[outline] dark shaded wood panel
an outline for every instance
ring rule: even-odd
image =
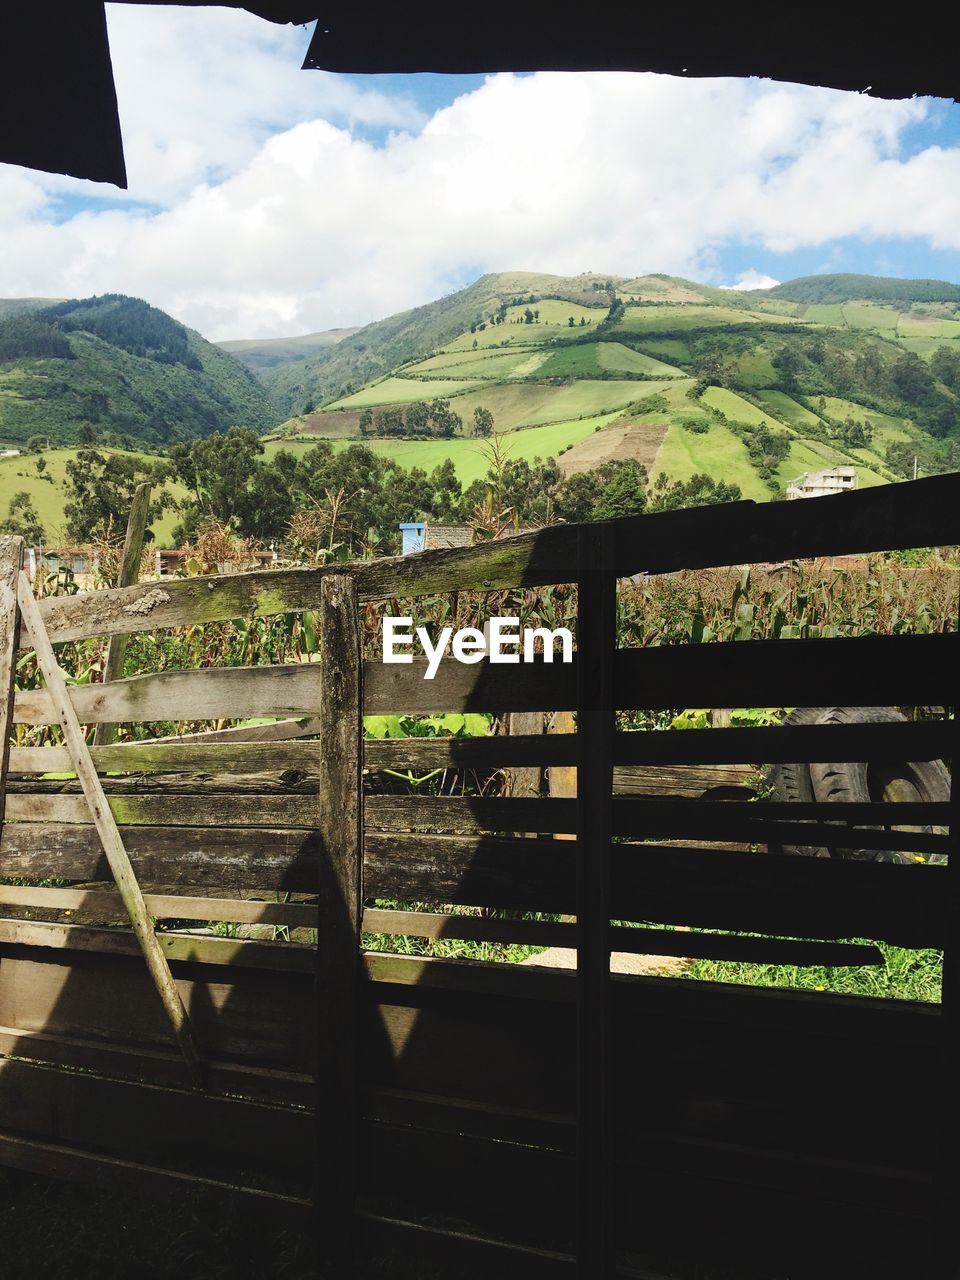
[[[115,821],[119,826],[182,827],[200,828],[206,824],[215,829],[236,828],[251,830],[251,840],[257,839],[255,828],[316,828],[319,801],[315,795],[202,793],[196,794],[175,792],[171,794],[110,794],[107,799]],[[8,820],[19,824],[80,825],[90,822],[90,809],[83,795],[65,794],[44,794],[16,792],[8,797]]]
[[[639,796],[611,797],[611,824],[613,836],[652,839],[691,839],[786,844],[901,851],[919,855],[948,852],[950,838],[937,832],[884,829],[881,824],[937,824],[949,818],[949,805],[937,803],[796,803],[785,801],[674,800]],[[573,833],[576,823],[576,800],[548,799],[385,795],[368,797],[364,803],[367,830],[430,830],[454,833],[509,832]]]
[[[942,868],[735,852],[680,846],[614,845],[612,913],[616,919],[663,922],[801,938],[871,938],[910,947],[943,947],[948,915]],[[573,842],[433,835],[366,834],[364,896],[561,914],[574,912]]]
[[[846,705],[942,705],[949,700],[952,673],[960,656],[960,636],[950,633],[805,640],[758,640],[617,650],[614,662],[614,698],[619,709],[695,706]],[[572,710],[576,704],[576,654],[571,664],[537,662],[517,667],[485,662],[468,666],[451,659],[442,662],[433,680],[425,680],[426,660],[417,658],[409,665],[385,665],[375,659],[365,663],[364,710],[368,713],[415,713],[473,711],[541,711]]]
[[[173,1037],[143,965],[137,957],[80,951],[60,952],[55,949],[0,943],[0,1026],[72,1039],[96,1041],[119,1048],[174,1051]],[[316,1033],[309,1020],[313,1003],[313,981],[311,973],[277,972],[172,961],[171,970],[194,1027],[205,1060],[259,1066],[309,1075],[315,1070]]]

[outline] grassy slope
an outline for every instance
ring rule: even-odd
[[[356,328],[339,328],[294,337],[271,339],[244,339],[220,341],[217,345],[255,372],[295,361],[306,360],[356,332]]]
[[[36,468],[36,455],[24,455],[14,458],[0,459],[0,517],[5,517],[11,497],[16,491],[25,490],[30,494],[44,527],[47,541],[61,543],[66,541],[63,526],[64,482],[66,478],[66,464],[77,456],[77,449],[63,448],[46,451],[43,456],[47,464],[44,476],[52,476],[52,482],[41,477]],[[173,528],[179,519],[178,513],[169,511],[152,527],[159,543],[169,543]],[[178,501],[187,496],[187,491],[181,484],[169,483],[165,486]],[[113,450],[101,450],[104,454],[118,452]]]
[[[419,467],[428,472],[448,458],[453,461],[460,479],[465,486],[486,474],[488,466],[484,453],[484,440],[467,438],[463,439],[429,441],[385,440],[370,440],[363,442],[376,453],[393,459],[406,468]],[[509,457],[527,459],[555,457],[565,448],[578,443],[590,435],[599,427],[606,426],[620,416],[612,414],[514,431],[505,436],[504,443]],[[300,455],[312,446],[314,441],[299,440],[294,442],[272,441],[266,447],[266,456],[272,456],[281,448]],[[351,441],[334,441],[334,448],[346,448]]]
[[[78,330],[67,335],[76,359],[22,359],[0,362],[0,440],[23,444],[33,434],[49,435],[55,442],[74,443],[81,423],[93,421],[98,431],[112,431],[154,443],[191,438],[238,424],[265,430],[274,420],[262,384],[230,355],[188,330],[189,347],[202,363],[202,372],[177,364],[165,364],[132,354],[92,334]]]

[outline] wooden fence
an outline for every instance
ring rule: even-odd
[[[617,649],[616,579],[638,574],[960,542],[960,477],[946,477],[811,502],[728,506],[545,530],[495,544],[348,566],[154,582],[22,605],[34,635],[19,637],[18,539],[2,547],[0,662],[7,704],[0,866],[0,892],[0,1161],[22,1169],[123,1185],[195,1185],[317,1223],[330,1275],[347,1275],[358,1251],[401,1249],[459,1273],[597,1277],[666,1274],[691,1250],[717,1258],[781,1260],[781,1269],[845,1275],[940,1274],[927,1259],[953,1247],[959,999],[953,974],[960,860],[912,865],[843,858],[844,848],[949,855],[956,839],[956,792],[949,805],[754,803],[615,794],[616,770],[751,762],[951,759],[958,721],[648,732],[617,731],[617,711],[693,705],[957,705],[957,633]],[[443,666],[429,682],[420,663],[390,667],[361,659],[360,606],[368,601],[577,582],[577,650],[573,665]],[[66,691],[15,689],[16,647],[310,609],[320,614],[320,661],[294,666],[161,672]],[[609,974],[610,950],[792,964],[876,963],[876,942],[946,951],[942,1006]],[[92,788],[42,776],[76,768],[86,751],[150,920],[271,926],[277,938],[153,930],[201,1065],[191,1073],[140,932],[127,926]],[[363,713],[577,711],[577,733],[364,742]],[[578,798],[395,794],[371,784],[383,770],[492,772],[526,766],[577,766]],[[362,933],[576,947],[576,971],[362,950]],[[284,725],[169,741],[70,747],[68,716],[87,724],[277,716]],[[63,725],[64,747],[10,748],[10,723]],[[760,850],[795,843],[833,848],[829,859],[729,849],[731,843]],[[283,940],[291,929],[317,929],[317,947]]]

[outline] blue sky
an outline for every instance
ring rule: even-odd
[[[960,106],[932,100],[898,102],[758,80],[699,81],[630,74],[363,77],[299,71],[310,30],[274,26],[239,10],[108,4],[108,19],[130,180],[130,191],[0,165],[0,296],[74,296],[115,290],[143,296],[214,338],[282,335],[365,322],[435,298],[490,270],[630,274],[663,271],[727,287],[829,271],[960,279]]]

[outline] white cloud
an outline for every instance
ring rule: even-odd
[[[931,147],[901,155],[905,131],[924,122],[931,106],[921,101],[890,102],[825,90],[755,81],[699,80],[625,74],[493,76],[424,123],[409,100],[388,99],[371,76],[369,93],[339,78],[298,71],[305,36],[234,12],[116,6],[110,17],[134,200],[158,200],[162,209],[87,209],[54,226],[27,189],[17,188],[16,212],[0,241],[0,295],[77,294],[118,290],[142,295],[213,337],[276,335],[368,321],[446,293],[485,270],[527,269],[574,274],[586,268],[625,274],[661,271],[720,281],[720,253],[737,243],[783,252],[849,238],[923,237],[936,249],[960,249],[960,148]],[[357,135],[356,123],[393,128],[380,146]],[[51,179],[21,174],[34,192],[58,190]],[[738,287],[764,287],[773,280],[744,271]]]
[[[719,286],[734,291],[745,291],[759,289],[767,289],[775,287],[782,282],[775,278],[751,268],[738,275],[734,284]]]

